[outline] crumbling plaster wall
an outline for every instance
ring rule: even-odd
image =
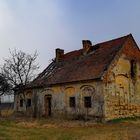
[[[94,82],[78,83],[68,84],[50,87],[39,90],[34,91],[34,95],[36,94],[38,99],[37,104],[38,109],[37,109],[41,116],[45,115],[44,100],[45,95],[51,95],[52,97],[51,107],[52,109],[52,116],[63,116],[67,115],[68,116],[83,115],[87,115],[93,117],[102,117],[103,115],[103,102],[104,104],[103,95],[103,88],[101,81]],[[88,108],[88,109],[84,107],[84,97],[87,96],[91,96],[91,108]],[[75,97],[76,106],[73,108],[69,106],[69,97]]]
[[[15,97],[14,102],[14,110],[17,111],[27,112],[27,114],[31,114],[33,111],[32,105],[31,107],[27,107],[26,105],[27,99],[31,99],[32,101],[33,97],[33,91],[31,90],[24,90],[26,91],[19,91],[21,92],[25,92],[23,93],[22,93],[15,95],[14,99]],[[23,106],[20,106],[20,100],[23,100]],[[25,98],[22,96],[25,95]]]
[[[131,56],[131,57],[127,54],[125,53],[126,49],[123,54],[117,56],[116,58],[116,59],[111,67],[108,72],[106,78],[104,82],[105,108],[105,119],[108,120],[116,118],[120,118],[134,116],[139,116],[140,114],[140,65],[139,61]],[[131,60],[134,59],[135,59],[136,65],[135,73],[135,77],[132,78],[131,73]],[[117,58],[118,56],[119,58],[118,60]]]

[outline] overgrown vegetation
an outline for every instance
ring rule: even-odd
[[[140,136],[140,118],[130,118],[114,120],[112,120],[118,123],[97,123],[90,121],[84,122],[86,121],[77,121],[73,120],[69,121],[65,120],[52,119],[52,118],[45,119],[21,118],[19,117],[15,118],[10,116],[5,119],[6,118],[1,118],[0,121],[0,140],[139,140]],[[5,111],[4,114],[8,115]]]

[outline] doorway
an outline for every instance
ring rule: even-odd
[[[50,95],[45,95],[44,101],[45,99],[45,105],[44,103],[45,107],[45,117],[47,117],[51,116],[51,102],[52,96]]]

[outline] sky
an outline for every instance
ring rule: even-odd
[[[94,44],[122,36],[132,33],[138,45],[140,46],[140,0],[0,0],[0,63],[3,64],[3,58],[7,58],[9,55],[9,49],[16,49],[24,51],[28,53],[33,53],[37,50],[38,54],[39,54],[37,62],[40,64],[40,71],[44,69],[51,61],[51,59],[55,57],[55,49],[58,48],[64,49],[66,52],[82,48],[82,40],[91,40]]]

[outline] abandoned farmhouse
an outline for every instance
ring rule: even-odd
[[[20,95],[15,96],[15,111],[23,111],[32,116],[40,116],[49,117],[47,116],[56,117],[70,117],[85,116],[91,119],[97,118],[101,118],[105,120],[110,120],[116,118],[120,118],[132,116],[140,116],[140,51],[132,35],[130,34],[119,38],[96,44],[92,44],[90,40],[83,40],[81,49],[66,53],[61,49],[56,49],[56,55],[55,60],[26,87],[22,90],[17,91],[26,93],[26,105]]]

